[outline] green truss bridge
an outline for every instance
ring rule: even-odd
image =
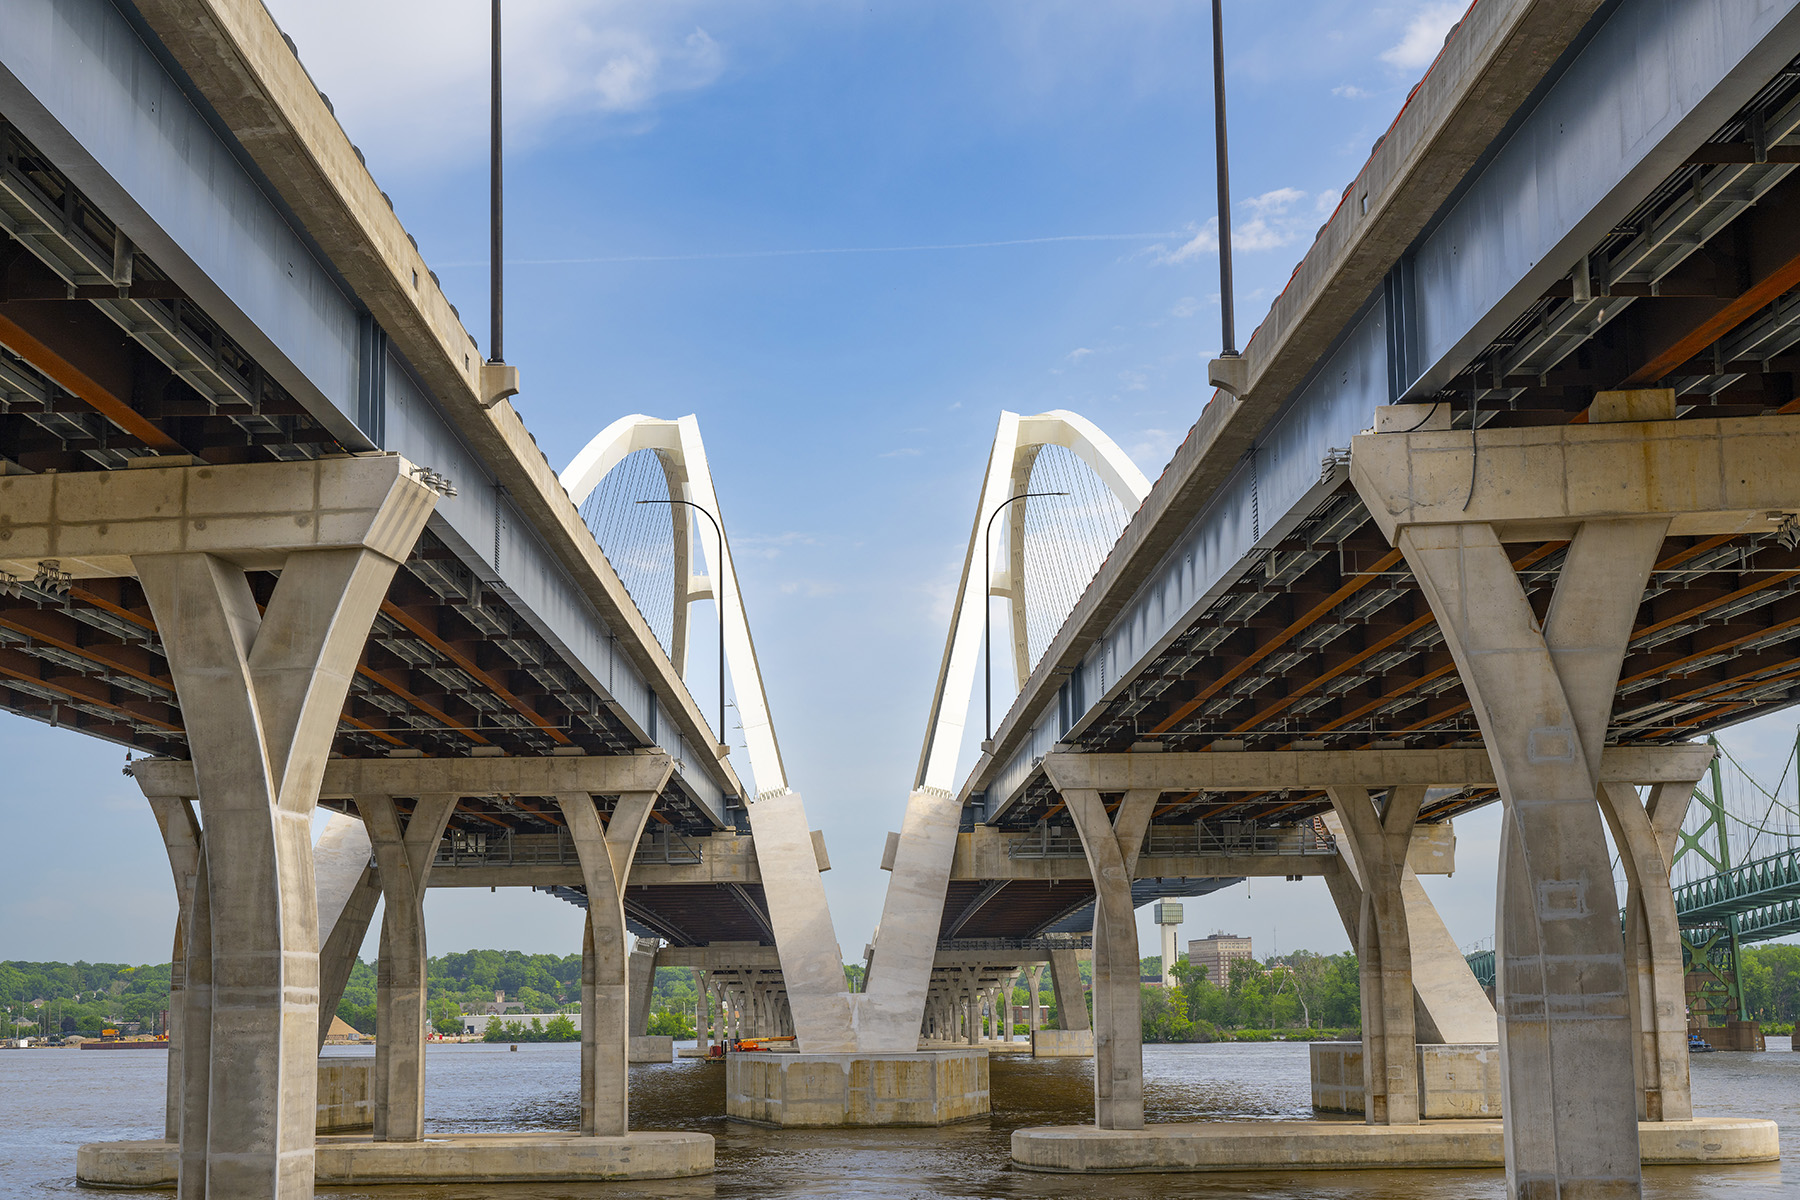
[[[1682,930],[1691,1004],[1710,1025],[1724,1022],[1743,1010],[1736,963],[1741,946],[1800,933],[1800,831],[1790,822],[1800,816],[1800,809],[1779,795],[1798,758],[1792,750],[1774,789],[1765,788],[1720,746],[1708,781],[1699,787],[1679,835],[1673,865],[1678,872],[1685,861],[1711,870],[1674,885],[1673,898]],[[1495,978],[1495,955],[1492,949],[1467,954],[1467,962],[1481,985],[1492,988]],[[1722,764],[1735,766],[1742,782],[1728,803]],[[1778,812],[1791,823],[1787,829],[1775,829],[1769,824]],[[1772,844],[1780,848],[1752,858],[1755,849]]]

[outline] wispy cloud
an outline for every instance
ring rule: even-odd
[[[1181,297],[1170,310],[1170,315],[1183,319],[1191,317],[1201,311],[1201,303],[1195,297]]]
[[[1335,192],[1310,193],[1294,187],[1282,187],[1239,201],[1237,208],[1247,214],[1247,219],[1235,220],[1231,234],[1234,251],[1251,252],[1281,248],[1295,243],[1312,234],[1317,217],[1332,212],[1338,198]],[[1161,264],[1178,264],[1206,254],[1216,254],[1218,250],[1217,224],[1215,220],[1194,231],[1189,240],[1172,250],[1160,245],[1148,248],[1154,262]]]
[[[1094,352],[1091,348],[1081,347],[1070,352],[1066,357],[1070,362],[1079,362],[1084,358],[1092,355]]]
[[[741,556],[768,559],[776,559],[787,549],[798,546],[815,546],[820,544],[820,539],[814,534],[797,531],[787,531],[779,534],[769,535],[750,535],[731,539],[733,553]]]
[[[1349,99],[1360,99],[1367,98],[1373,94],[1370,90],[1351,84],[1345,84],[1332,88],[1332,95]]]
[[[507,259],[507,265],[542,266],[650,263],[845,255],[872,255],[954,251],[1096,242],[1147,242],[1179,236],[1180,232],[1080,234],[969,242],[928,243],[878,246],[859,246],[699,252],[675,254],[654,254],[559,258]],[[487,259],[441,264],[447,268],[487,267]]]
[[[901,447],[880,453],[876,457],[887,459],[913,457],[921,454],[920,449],[909,447]]]
[[[342,124],[378,167],[435,168],[467,162],[486,154],[489,5],[479,0],[267,0],[269,9],[295,44],[315,83],[330,96]],[[692,0],[537,0],[506,8],[507,127],[514,144],[532,145],[560,118],[583,118],[603,129],[641,129],[659,101],[672,95],[707,88],[721,77],[728,58],[724,47],[696,21]]]
[[[1402,40],[1379,55],[1382,61],[1404,70],[1416,70],[1428,66],[1438,54],[1450,29],[1463,15],[1466,5],[1455,2],[1433,2],[1421,6],[1408,24]]]
[[[837,594],[842,590],[842,586],[834,582],[805,579],[784,581],[778,585],[780,593],[787,596],[797,596],[810,599],[829,597]]]

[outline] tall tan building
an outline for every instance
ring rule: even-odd
[[[1230,964],[1235,961],[1253,959],[1251,937],[1232,934],[1216,933],[1206,938],[1191,940],[1188,945],[1188,959],[1193,966],[1205,966],[1207,980],[1217,986],[1224,987],[1229,980]]]

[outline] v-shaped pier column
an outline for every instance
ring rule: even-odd
[[[312,1184],[319,990],[318,931],[310,823],[329,750],[358,657],[393,574],[415,541],[436,499],[393,457],[328,462],[142,471],[88,504],[96,525],[58,531],[70,543],[90,542],[90,562],[103,564],[102,547],[126,554],[147,595],[176,687],[193,761],[204,843],[190,920],[189,983],[211,986],[210,1029],[200,1035],[195,1004],[185,1019],[182,1197],[310,1197]],[[265,610],[253,592],[245,565],[280,571]],[[210,949],[210,981],[201,980],[193,958],[201,945]],[[203,1052],[208,1066],[203,1082],[197,1069]]]
[[[1367,788],[1335,787],[1327,789],[1362,882],[1357,938],[1364,1045],[1365,1113],[1369,1124],[1416,1124],[1421,1114],[1417,1066],[1412,955],[1408,919],[1401,886],[1413,829],[1425,794],[1423,786],[1389,788],[1384,808],[1377,812]]]
[[[371,1095],[375,1141],[420,1141],[423,1137],[424,1060],[427,1007],[427,954],[423,909],[426,881],[446,824],[459,799],[455,794],[420,795],[404,825],[391,795],[365,794],[356,797],[376,858],[384,906],[378,965],[376,1062]]]
[[[1661,1051],[1640,1048],[1633,1034],[1634,983],[1627,976],[1598,795],[1601,757],[1619,674],[1647,580],[1673,524],[1695,535],[1742,529],[1795,487],[1789,471],[1770,474],[1772,460],[1790,454],[1800,429],[1791,419],[1609,422],[1620,412],[1675,414],[1673,393],[1597,397],[1587,426],[1482,432],[1479,465],[1466,432],[1363,435],[1354,441],[1351,476],[1371,513],[1403,554],[1431,605],[1471,700],[1505,805],[1496,922],[1497,976],[1509,1188],[1533,1198],[1635,1195],[1641,1189],[1635,1075],[1663,1075]],[[1569,540],[1547,613],[1540,623],[1503,542]],[[1624,835],[1648,849],[1642,823],[1616,798],[1610,805]],[[1678,1091],[1656,1083],[1654,1104],[1685,1103]],[[1627,854],[1644,873],[1653,854]]]
[[[577,851],[589,901],[583,939],[581,1070],[582,1131],[585,1135],[623,1137],[629,1130],[628,1084],[630,1023],[629,960],[623,898],[637,846],[652,809],[674,766],[666,756],[643,756],[633,761],[642,764],[646,774],[621,791],[604,824],[592,794],[585,792],[560,793],[555,796]]]
[[[1082,840],[1096,892],[1093,943],[1095,1121],[1098,1128],[1131,1130],[1144,1128],[1140,958],[1132,888],[1133,874],[1160,789],[1138,789],[1124,792],[1114,811],[1109,813],[1098,790],[1068,787],[1060,791]]]

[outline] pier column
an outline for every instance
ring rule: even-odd
[[[172,949],[170,999],[167,1016],[168,1053],[165,1106],[165,1139],[177,1143],[182,1138],[188,984],[187,979],[188,954],[196,884],[202,865],[203,837],[190,796],[146,793],[159,826],[174,879],[178,904],[178,914]],[[205,1021],[210,1024],[210,995],[200,996],[197,988],[194,1003],[196,1014],[206,1013]],[[200,1141],[203,1156],[204,1137]]]
[[[630,983],[630,1031],[632,1036],[644,1036],[647,1032],[647,1025],[652,1004],[656,977],[656,963],[661,943],[654,939],[639,939],[630,957],[629,973]]]
[[[709,977],[707,971],[696,969],[693,973],[696,986],[696,1046],[703,1054],[709,1049],[712,1041],[711,1003]]]
[[[981,1037],[981,993],[977,982],[978,972],[976,968],[965,968],[962,986],[965,1018],[965,1042],[971,1046],[978,1045]]]
[[[576,848],[588,896],[587,919],[584,923],[581,1101],[583,1134],[598,1136],[624,1136],[629,1130],[628,1078],[629,1036],[628,958],[623,897],[638,842],[662,786],[673,769],[672,760],[661,757],[659,779],[654,788],[621,792],[608,821],[603,825],[591,793],[559,793],[556,798]]]
[[[1109,813],[1098,790],[1076,787],[1059,790],[1081,837],[1095,889],[1093,990],[1095,1058],[1096,1126],[1106,1129],[1140,1129],[1144,1126],[1141,1005],[1139,945],[1132,894],[1132,879],[1156,800],[1161,794],[1159,789],[1135,789],[1124,792],[1115,812]],[[1059,988],[1059,1011],[1063,1002]]]
[[[1629,407],[1602,393],[1584,426],[1499,431],[1503,445],[1482,444],[1482,472],[1473,474],[1469,437],[1460,433],[1367,435],[1355,438],[1351,471],[1360,495],[1419,581],[1457,666],[1492,763],[1504,806],[1496,927],[1496,963],[1509,1191],[1518,1196],[1576,1198],[1636,1195],[1642,1189],[1634,1078],[1640,1058],[1633,1034],[1617,900],[1597,797],[1601,759],[1620,671],[1645,586],[1678,509],[1686,513],[1686,529],[1707,530],[1712,510],[1731,508],[1774,467],[1765,444],[1739,448],[1724,432],[1738,422],[1713,422],[1685,438],[1667,437],[1669,422],[1642,421],[1608,427],[1607,418]],[[1540,621],[1503,544],[1503,535],[1518,541],[1569,537],[1546,614]],[[1660,407],[1674,417],[1674,394],[1664,393]]]
[[[365,939],[369,925],[381,895],[381,885],[372,861],[372,848],[364,822],[341,814],[334,814],[314,846],[314,858],[320,944],[320,1004],[316,1043],[321,1051]]]
[[[1015,990],[1019,972],[1015,970],[1006,977],[1003,987],[1004,1030],[1003,1040],[1010,1044],[1015,1041],[1014,1016],[1013,1010]]]
[[[1077,951],[1070,949],[1050,950],[1049,970],[1057,1007],[1057,1028],[1064,1030],[1087,1030],[1091,1026],[1080,971]]]
[[[1036,965],[1029,968],[1027,974],[1029,997],[1029,1028],[1032,1035],[1041,1027],[1042,1013],[1040,994],[1042,975],[1045,968],[1041,965]]]
[[[1683,1121],[1692,1119],[1684,964],[1679,925],[1672,894],[1670,871],[1677,834],[1697,781],[1652,786],[1647,801],[1640,803],[1636,788],[1625,783],[1602,782],[1598,796],[1627,876],[1625,967],[1635,1049],[1634,1068],[1638,1091],[1638,1118],[1644,1121]]]
[[[1401,882],[1412,832],[1426,790],[1422,787],[1391,787],[1379,813],[1367,789],[1333,786],[1328,792],[1363,883],[1356,939],[1361,985],[1366,1121],[1371,1124],[1416,1124],[1420,1118],[1412,960]]]
[[[420,795],[404,823],[391,795],[362,794],[355,797],[376,857],[384,905],[378,965],[376,1061],[372,1089],[375,1140],[409,1142],[423,1139],[423,1098],[427,1020],[427,951],[423,907],[427,879],[448,819],[459,801],[455,794]]]

